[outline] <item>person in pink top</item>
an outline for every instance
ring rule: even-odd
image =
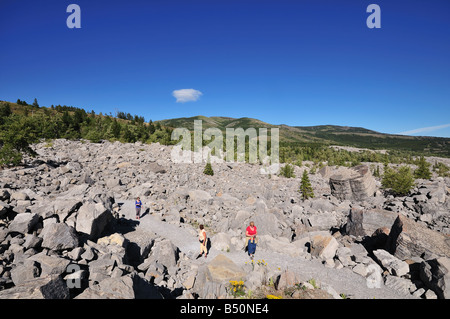
[[[251,259],[253,259],[256,248],[257,227],[255,226],[253,221],[251,221],[249,225],[246,229],[246,247],[249,255]]]

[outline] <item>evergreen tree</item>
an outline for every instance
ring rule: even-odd
[[[207,175],[213,176],[214,174],[210,160],[210,156],[208,154],[208,157],[206,165],[204,169],[203,173]]]
[[[419,166],[418,167],[414,172],[414,176],[415,178],[426,179],[430,179],[432,175],[432,174],[429,168],[432,165],[425,160],[424,156],[421,156],[417,164]]]
[[[118,139],[120,138],[121,128],[120,124],[118,123],[116,119],[115,118],[111,124],[112,136],[113,134],[114,138]]]
[[[285,164],[285,166],[281,168],[280,173],[280,175],[285,177],[288,178],[294,178],[295,176],[294,172],[294,168],[293,166],[289,164]]]
[[[35,98],[33,103],[32,106],[38,108],[39,108],[39,105],[37,99]]]
[[[0,124],[1,126],[12,113],[11,108],[9,104],[10,103],[5,102],[1,104],[0,105]]]
[[[151,119],[149,122],[148,130],[149,128],[149,133],[152,134],[154,133],[156,129],[154,124],[153,123]]]
[[[386,166],[384,172],[382,180],[382,185],[385,189],[389,189],[395,194],[393,195],[403,196],[407,195],[414,186],[414,177],[411,169],[407,166],[403,166],[396,170]]]
[[[310,198],[314,198],[314,194],[313,189],[310,182],[308,173],[306,169],[303,171],[302,180],[301,178],[300,190],[302,199],[305,200]]]

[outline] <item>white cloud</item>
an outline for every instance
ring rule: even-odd
[[[182,89],[178,90],[173,90],[172,95],[176,98],[176,102],[179,103],[183,103],[192,101],[193,102],[197,101],[203,94],[203,93],[197,90],[193,89]]]
[[[408,135],[420,133],[427,132],[429,132],[445,128],[450,127],[450,124],[443,124],[445,125],[441,125],[429,127],[420,128],[412,130],[399,133],[399,134],[404,135]]]

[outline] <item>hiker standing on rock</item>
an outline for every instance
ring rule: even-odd
[[[140,219],[140,214],[142,206],[142,202],[140,201],[140,197],[137,197],[135,202],[136,214],[136,219]]]
[[[256,239],[257,231],[257,227],[255,226],[253,221],[251,221],[249,225],[246,229],[246,245],[248,253],[248,254],[252,260],[253,259],[255,251],[256,251],[256,243],[257,243]]]
[[[204,252],[205,256],[206,259],[207,255],[207,239],[206,232],[203,225],[199,225],[200,230],[199,233],[200,251],[200,253],[197,258],[201,257],[203,254]]]

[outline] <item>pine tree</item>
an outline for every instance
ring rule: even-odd
[[[409,167],[404,165],[397,170],[395,170],[387,166],[385,168],[382,180],[382,184],[383,188],[391,190],[393,194],[399,196],[403,196],[407,195],[414,186],[414,177],[412,172]]]
[[[430,179],[432,175],[432,174],[429,168],[431,164],[426,161],[424,157],[425,156],[421,156],[417,164],[419,166],[418,167],[414,172],[414,176],[415,178],[426,179]]]
[[[114,138],[119,139],[120,137],[121,130],[121,126],[117,121],[115,118],[112,122],[111,127],[112,133],[114,137]]]
[[[302,199],[305,200],[310,198],[314,198],[314,194],[313,189],[310,182],[309,178],[308,173],[305,168],[305,171],[304,169],[303,173],[300,186],[300,190]]]
[[[213,176],[214,174],[210,160],[210,157],[208,153],[208,155],[207,162],[205,167],[203,173],[207,175]]]

